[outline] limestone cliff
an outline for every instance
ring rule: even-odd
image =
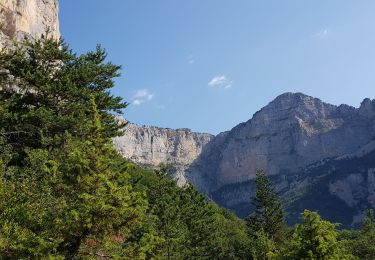
[[[155,168],[163,164],[168,165],[172,174],[177,180],[179,185],[184,185],[186,182],[184,172],[189,165],[200,155],[203,148],[213,137],[213,135],[193,132],[189,129],[181,129],[173,130],[173,129],[145,126],[141,127],[134,124],[128,124],[124,130],[124,135],[114,139],[114,143],[120,154],[138,164],[148,167]]]
[[[225,185],[244,182],[253,179],[257,169],[264,169],[271,175],[279,174],[283,172],[293,172],[312,163],[328,158],[336,157],[351,153],[370,142],[375,136],[375,102],[367,99],[363,102],[360,108],[356,108],[345,105],[336,106],[325,103],[315,98],[298,93],[287,93],[280,96],[258,112],[248,121],[237,126],[230,131],[221,134],[216,137],[205,147],[204,151],[188,170],[188,178],[201,190],[207,193],[214,191]]]
[[[287,93],[278,97],[254,115],[252,119],[214,137],[208,134],[198,134],[185,129],[176,130],[153,127],[142,127],[130,124],[126,129],[125,135],[114,140],[117,148],[123,156],[143,165],[155,167],[163,163],[171,165],[174,173],[180,184],[184,184],[187,179],[217,203],[236,212],[239,216],[246,216],[251,210],[250,198],[254,193],[254,177],[257,169],[265,169],[271,177],[286,204],[290,223],[298,221],[299,213],[305,208],[319,211],[324,217],[333,221],[342,223],[347,227],[356,226],[367,208],[374,207],[375,189],[375,100],[365,99],[358,109],[346,105],[336,106],[325,103],[318,99],[299,93]]]
[[[47,28],[49,28],[51,35],[56,38],[60,37],[58,15],[58,0],[0,0],[0,47],[8,44],[12,40],[22,40],[26,37],[33,38],[38,38],[45,33]]]
[[[358,226],[369,207],[375,209],[375,141],[371,141],[368,145],[359,149],[353,153],[335,158],[322,160],[299,169],[293,172],[281,172],[270,177],[281,197],[283,203],[286,210],[288,222],[294,224],[299,220],[300,214],[304,209],[319,211],[322,217],[331,221],[340,223],[347,228]],[[255,194],[255,184],[253,179],[248,181],[226,185],[208,194],[208,196],[220,205],[234,211],[240,216],[245,217],[252,211],[252,205],[249,200]]]

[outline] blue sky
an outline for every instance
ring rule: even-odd
[[[126,118],[135,123],[174,128],[190,128],[195,131],[214,133],[229,130],[239,123],[250,119],[255,112],[284,92],[302,92],[336,105],[346,103],[357,107],[365,97],[375,98],[375,1],[321,0],[154,0],[60,0],[60,28],[64,38],[77,53],[93,50],[99,42],[108,51],[110,60],[123,66],[122,77],[118,79],[114,93],[121,96],[131,104],[124,112]]]

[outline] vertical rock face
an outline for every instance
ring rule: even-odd
[[[306,208],[319,211],[322,216],[335,222],[339,222],[348,227],[357,225],[367,208],[375,207],[375,100],[365,99],[359,108],[344,105],[336,106],[325,103],[318,99],[299,93],[285,93],[274,100],[254,115],[252,119],[235,127],[230,131],[214,136],[207,134],[194,133],[186,129],[173,130],[154,127],[142,127],[130,124],[125,130],[125,135],[114,140],[117,148],[123,156],[139,164],[154,167],[164,164],[169,164],[180,185],[185,183],[186,179],[220,205],[232,210],[242,217],[250,213],[250,199],[255,190],[254,179],[257,168],[266,171],[285,201],[291,201],[287,204],[288,220],[292,223],[297,220],[301,211]]]
[[[120,154],[138,164],[148,167],[154,168],[164,164],[170,166],[171,173],[177,180],[179,185],[184,185],[186,182],[184,172],[189,165],[199,156],[203,148],[213,137],[211,134],[195,133],[188,129],[179,129],[175,130],[171,129],[146,126],[142,127],[132,124],[128,124],[124,130],[124,135],[114,139],[114,143]]]
[[[60,37],[58,15],[58,0],[0,0],[0,46],[8,45],[11,40],[21,40],[27,37],[35,39],[41,37],[46,31],[49,28],[51,35],[56,38]]]
[[[375,102],[368,99],[364,101],[359,109],[344,105],[338,107],[323,102],[318,99],[298,93],[287,93],[278,97],[268,105],[255,114],[252,119],[235,127],[229,132],[224,133],[214,138],[200,156],[188,170],[188,176],[199,189],[208,193],[226,185],[248,181],[254,178],[257,169],[265,169],[271,176],[282,172],[293,172],[300,168],[323,159],[335,157],[354,152],[371,141],[375,136],[375,125],[374,121],[375,115]]]

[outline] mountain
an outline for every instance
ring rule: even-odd
[[[60,37],[58,15],[58,0],[0,0],[0,20],[1,24],[0,31],[0,47],[10,44],[12,40],[22,40],[26,37],[33,38],[38,38],[47,31],[47,27],[50,31],[50,35],[56,38]]]
[[[375,125],[372,120],[375,112],[375,103],[369,100],[365,100],[359,109],[344,105],[338,107],[323,102],[318,99],[299,93],[286,93],[281,95],[258,112],[248,121],[237,126],[230,131],[221,134],[214,139],[191,167],[188,172],[189,178],[194,184],[202,190],[209,192],[229,184],[247,181],[253,179],[257,169],[265,169],[270,176],[287,171],[294,171],[299,168],[323,159],[342,155],[353,152],[370,141],[375,135]]]
[[[175,130],[171,129],[148,126],[139,126],[129,123],[124,130],[124,135],[114,139],[114,143],[120,154],[138,164],[147,168],[157,168],[163,165],[168,165],[170,173],[177,181],[180,186],[186,185],[187,181],[184,174],[186,170],[197,157],[201,154],[203,147],[212,140],[213,135],[202,133],[197,133],[193,132],[189,129],[179,129]]]
[[[234,211],[241,216],[247,216],[251,211],[250,198],[254,192],[254,180],[256,169],[264,169],[271,176],[288,209],[290,222],[295,222],[303,208],[322,211],[322,216],[335,221],[342,215],[339,209],[346,210],[346,218],[341,220],[347,226],[355,225],[368,207],[375,207],[374,199],[372,199],[374,186],[371,181],[373,177],[375,166],[370,163],[374,159],[375,117],[375,100],[365,99],[358,109],[346,105],[336,106],[324,103],[318,99],[299,93],[284,93],[254,115],[252,119],[235,127],[231,131],[223,133],[214,138],[205,148],[202,153],[187,171],[187,175],[193,184],[219,204]],[[358,190],[366,190],[366,192],[358,192]]]
[[[259,111],[249,120],[236,126],[231,130],[206,139],[198,145],[199,149],[184,148],[185,142],[178,143],[179,149],[185,151],[182,159],[189,158],[179,172],[179,179],[185,177],[202,192],[219,204],[234,211],[241,216],[246,216],[251,211],[250,198],[255,190],[253,181],[257,169],[263,169],[268,173],[281,194],[286,206],[294,214],[289,214],[290,222],[296,221],[297,204],[303,201],[311,201],[303,206],[307,208],[310,204],[314,210],[312,201],[323,194],[329,195],[326,200],[348,208],[344,225],[354,225],[366,207],[375,206],[371,198],[371,186],[367,180],[373,175],[372,164],[363,164],[364,160],[371,161],[373,154],[371,149],[375,148],[372,144],[375,137],[375,100],[365,99],[359,108],[343,105],[337,106],[325,103],[318,99],[299,93],[286,93],[279,96]],[[153,127],[137,127],[125,133],[121,144],[116,141],[118,148],[124,156],[144,165],[150,164],[155,165],[155,157],[157,164],[165,162],[172,165],[182,156],[173,150],[165,149],[155,152],[153,138],[160,140],[162,129]],[[361,192],[358,200],[351,199],[359,188],[368,184],[367,193]],[[349,159],[352,172],[344,174],[344,168],[338,166],[348,164]],[[185,138],[193,140],[197,134],[189,131],[185,133]],[[320,182],[320,189],[313,188],[317,180],[321,180],[324,175],[324,185]],[[172,136],[181,134],[181,130],[169,130],[168,134]],[[362,181],[353,182],[353,176],[363,175]],[[336,213],[328,212],[325,216],[334,220]],[[147,139],[142,136],[143,130],[147,135]],[[324,171],[331,168],[333,164],[335,170]],[[308,193],[300,192],[307,189],[311,191]],[[332,180],[330,176],[338,176]]]

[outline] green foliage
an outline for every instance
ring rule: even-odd
[[[112,112],[119,112],[128,105],[120,100],[121,98],[112,96],[108,90],[114,86],[113,78],[119,75],[120,67],[105,62],[106,52],[98,46],[96,51],[78,56],[72,52],[64,42],[47,39],[34,42],[26,42],[14,50],[0,52],[0,65],[2,70],[10,72],[10,77],[5,73],[0,74],[1,91],[0,100],[0,123],[2,130],[2,134],[22,160],[22,152],[26,147],[37,148],[55,147],[64,143],[63,135],[67,132],[76,138],[89,139],[92,135],[94,124],[92,116],[93,110],[97,110],[103,128],[101,132],[102,138],[110,138],[117,134],[121,126],[113,118]]]
[[[253,203],[255,207],[255,212],[247,218],[247,222],[251,233],[263,232],[270,238],[278,242],[283,241],[283,235],[285,231],[286,224],[285,224],[283,207],[279,201],[275,191],[272,184],[263,171],[258,171],[256,175],[256,194]]]
[[[269,259],[276,259],[278,255],[279,247],[269,235],[265,233],[263,229],[261,229],[257,231],[253,234],[252,248],[251,246],[252,252],[252,258],[257,260],[264,259],[264,260]]]
[[[135,172],[135,169],[132,175],[134,182],[134,189],[146,191],[150,206],[147,214],[146,225],[134,232],[133,245],[137,245],[141,244],[145,237],[153,237],[154,245],[149,247],[145,255],[147,259],[151,258],[160,259],[245,259],[250,257],[250,241],[247,235],[245,222],[239,219],[225,210],[219,208],[204,197],[192,187],[187,187],[183,189],[179,188],[174,181],[158,171],[158,174]]]
[[[342,236],[346,239],[345,242],[345,247],[349,249],[352,253],[360,259],[375,259],[375,219],[373,209],[369,209],[367,215],[362,222],[363,230],[347,231],[343,232]]]
[[[353,259],[353,256],[343,248],[343,244],[338,239],[339,232],[336,230],[337,224],[333,224],[328,221],[321,220],[320,216],[315,212],[305,210],[302,215],[302,223],[296,226],[292,239],[286,251],[283,255],[287,259]]]
[[[1,74],[0,103],[0,116],[2,151],[1,157],[0,222],[0,255],[11,258],[54,256],[63,256],[73,258],[80,254],[82,245],[89,239],[104,241],[106,237],[120,233],[128,234],[138,226],[148,205],[142,193],[132,191],[128,174],[113,158],[117,156],[110,139],[118,133],[121,127],[111,113],[118,112],[127,105],[119,98],[111,96],[108,91],[113,85],[113,77],[117,76],[119,67],[105,61],[106,54],[100,47],[94,52],[79,56],[72,53],[64,43],[46,38],[36,42],[26,42],[24,46],[0,54],[1,67],[10,73],[12,82],[7,74]]]

